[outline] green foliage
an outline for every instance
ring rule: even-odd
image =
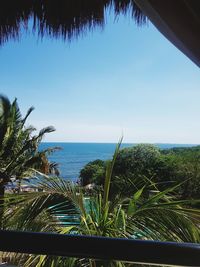
[[[176,178],[177,180],[181,181],[185,181],[185,182],[182,186],[182,197],[185,198],[192,198],[199,199],[200,197],[200,146],[195,146],[197,147],[185,148],[174,148],[168,151],[166,151],[162,152],[172,157],[176,157],[177,166],[178,164],[177,171],[179,172]]]
[[[19,181],[25,177],[30,177],[34,174],[35,170],[39,170],[43,173],[49,173],[54,172],[58,173],[57,165],[54,163],[50,163],[47,158],[48,154],[53,152],[56,148],[50,148],[44,151],[39,150],[39,146],[45,134],[53,132],[55,129],[51,126],[45,128],[40,130],[38,134],[34,134],[35,128],[31,126],[26,127],[25,124],[27,119],[31,113],[35,109],[31,107],[23,118],[20,111],[17,102],[16,98],[12,103],[4,96],[0,96],[0,187],[2,188],[9,182],[12,177]],[[3,194],[3,189],[1,193]]]
[[[152,172],[160,156],[160,152],[159,149],[152,145],[148,144],[139,144],[139,145],[131,147],[132,148],[125,148],[121,150],[117,157],[116,164],[114,172],[118,175],[128,175],[129,173],[142,174],[148,176],[152,175]]]
[[[115,167],[113,172],[112,189],[111,187],[112,194],[120,194],[124,196],[128,196],[132,195],[135,190],[137,190],[138,186],[141,187],[145,184],[147,185],[148,181],[152,180],[155,175],[155,169],[158,163],[160,157],[160,153],[159,149],[152,145],[148,144],[141,144],[129,148],[125,148],[120,151],[116,159]]]
[[[181,198],[186,199],[200,199],[200,147],[184,148],[174,148],[165,150],[161,150],[152,145],[146,144],[141,144],[129,148],[125,148],[119,151],[112,176],[113,174],[111,185],[111,195],[120,194],[124,196],[129,196],[134,193],[138,186],[141,187],[145,184],[147,189],[147,184],[151,184],[150,181],[155,183],[159,190],[164,190],[168,187],[178,183],[182,184],[177,190],[177,192]],[[84,186],[89,183],[94,183],[103,186],[104,182],[103,175],[105,171],[106,162],[101,161],[101,165],[96,164],[95,161],[89,163],[81,170],[80,177],[84,177],[81,184]],[[87,172],[86,176],[82,175]]]
[[[122,198],[117,195],[110,197],[110,188],[113,176],[112,173],[117,157],[119,148],[118,146],[112,160],[107,164],[104,182],[104,188],[103,193],[96,194],[86,199],[81,188],[59,178],[49,178],[41,180],[38,185],[40,192],[23,195],[8,196],[6,200],[7,206],[5,214],[5,222],[6,229],[10,229],[32,231],[54,232],[62,234],[70,234],[93,235],[112,237],[135,238],[139,238],[151,240],[186,242],[200,242],[200,231],[199,227],[200,211],[195,209],[188,208],[189,201],[177,200],[174,193],[178,187],[178,185],[169,188],[163,191],[158,191],[146,197],[145,186],[138,188],[130,198]],[[108,261],[110,262],[101,262],[89,259],[75,259],[58,257],[27,255],[17,255],[12,253],[9,255],[11,264],[18,259],[18,264],[27,267],[38,266],[51,267],[62,266],[104,266],[106,267],[129,266],[128,263]],[[12,208],[12,214],[9,212]],[[155,188],[154,184],[151,185]]]
[[[185,195],[187,199],[195,197],[199,200],[200,149],[174,149],[162,151],[151,145],[143,144],[120,150],[121,141],[117,147],[112,160],[106,162],[99,160],[88,163],[80,173],[81,186],[93,183],[104,188],[95,192],[88,199],[81,187],[70,183],[57,177],[44,176],[37,182],[38,192],[23,194],[6,195],[0,203],[0,208],[4,207],[4,211],[1,215],[4,229],[30,231],[53,232],[61,234],[73,234],[105,236],[109,237],[138,238],[153,240],[185,242],[200,242],[200,230],[199,225],[200,213],[199,209],[192,209],[190,204],[197,205],[199,201],[182,200]],[[33,134],[35,129],[31,127],[25,127],[25,123],[33,108],[29,109],[26,116],[22,118],[16,100],[11,104],[6,97],[1,97],[0,120],[0,187],[8,182],[12,176],[20,180],[24,177],[30,176],[37,171],[50,174],[51,165],[54,170],[56,165],[48,163],[47,157],[54,149],[39,151],[39,145],[44,135],[54,130],[51,126],[43,129],[37,135]],[[93,259],[76,259],[50,256],[46,255],[24,255],[13,253],[6,253],[5,257],[12,263],[16,263],[25,267],[72,266],[76,267],[83,266],[114,266],[129,266],[129,263],[115,262],[100,262]],[[175,182],[175,186],[170,185]]]
[[[82,186],[86,186],[86,185],[94,183],[98,185],[102,184],[104,179],[105,173],[105,165],[104,161],[100,160],[96,160],[91,162],[90,162],[87,164],[85,166],[80,172],[80,182]]]

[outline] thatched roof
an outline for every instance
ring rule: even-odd
[[[113,8],[115,14],[131,12],[133,17],[137,24],[141,24],[145,23],[148,17],[151,21],[160,31],[167,38],[179,49],[184,53],[200,67],[200,0],[11,0],[0,0],[0,45],[11,38],[18,39],[23,26],[27,28],[28,23],[31,19],[33,29],[41,38],[45,35],[56,38],[59,37],[70,40],[72,37],[76,37],[88,30],[91,30],[97,26],[103,26],[105,22],[105,11],[109,8]]]
[[[54,37],[61,37],[65,39],[70,39],[79,35],[89,29],[92,29],[96,26],[103,26],[105,21],[105,9],[112,7],[117,15],[121,12],[126,13],[128,10],[132,12],[133,17],[138,24],[145,22],[146,18],[142,13],[133,0],[13,0],[1,0],[0,5],[0,44],[12,38],[16,39],[20,37],[20,33],[23,27],[27,28],[27,25],[30,18],[33,18],[33,30],[37,32],[41,36],[48,35]]]

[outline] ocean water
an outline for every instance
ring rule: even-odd
[[[56,146],[61,147],[61,150],[54,152],[50,157],[49,155],[49,160],[58,163],[61,175],[62,178],[69,179],[75,181],[78,179],[80,170],[89,162],[98,159],[104,160],[111,159],[115,149],[116,144],[112,143],[41,143],[41,150],[50,147],[54,147]],[[156,144],[159,148],[163,149],[175,147],[190,147],[193,145],[185,144],[182,145],[178,144]],[[120,148],[129,147],[137,144],[122,144]]]

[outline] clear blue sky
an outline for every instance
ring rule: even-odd
[[[23,34],[20,42],[9,41],[0,48],[0,91],[12,100],[17,97],[21,109],[23,113],[32,105],[36,108],[30,117],[28,123],[34,125],[39,129],[45,126],[54,125],[57,131],[46,137],[45,141],[88,142],[116,142],[123,132],[125,142],[199,143],[200,143],[200,107],[199,103],[200,95],[200,70],[167,40],[150,24],[141,28],[136,26],[130,18],[121,17],[114,22],[113,16],[108,16],[106,27],[102,30],[98,29],[69,43],[65,43],[61,40],[53,40],[46,38],[41,41],[36,36]]]

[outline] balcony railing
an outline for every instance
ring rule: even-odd
[[[36,254],[50,255],[92,259],[126,261],[136,263],[165,265],[178,266],[200,266],[200,245],[191,243],[160,242],[156,241],[136,240],[116,238],[111,238],[91,236],[67,235],[48,233],[20,232],[0,230],[0,251]]]

